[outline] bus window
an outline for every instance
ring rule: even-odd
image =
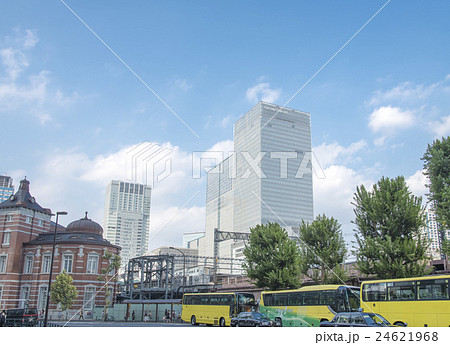
[[[278,293],[273,295],[273,300],[274,306],[287,306],[288,298],[288,294],[286,293]]]
[[[199,296],[191,295],[190,298],[190,302],[192,303],[189,303],[193,305],[197,305],[199,304],[198,297]]]
[[[385,301],[386,299],[386,283],[369,283],[363,285],[363,301]]]
[[[294,292],[289,294],[289,301],[288,301],[290,306],[301,306],[303,302],[303,293],[301,292]]]
[[[264,306],[271,306],[275,305],[273,303],[273,294],[264,294],[263,297]]]
[[[191,304],[192,296],[188,295],[184,295],[183,298],[183,304],[187,305],[192,304],[192,302]]]
[[[322,305],[328,305],[334,309],[336,308],[334,307],[335,301],[335,291],[331,290],[326,290],[324,291],[320,291],[319,304]]]
[[[198,300],[199,298],[198,304],[203,305],[209,305],[210,303],[210,296],[206,295],[201,295],[203,296],[197,296]]]
[[[409,281],[404,281],[406,282],[402,282],[388,283],[387,290],[388,288],[388,300],[392,301],[397,300],[401,300],[405,301],[410,300],[415,300],[415,282]]]
[[[449,299],[448,286],[448,279],[441,279],[437,280],[425,280],[417,282],[418,288],[418,300],[440,300]]]
[[[303,304],[306,305],[319,305],[319,291],[305,291],[303,294]]]

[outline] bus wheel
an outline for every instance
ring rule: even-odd
[[[196,317],[193,315],[191,318],[191,325],[195,326],[199,324],[197,323],[196,322]]]
[[[222,316],[222,318],[220,318],[219,323],[220,328],[221,327],[225,327],[225,320]]]
[[[406,327],[406,324],[402,322],[395,322],[394,325],[402,327]]]
[[[282,319],[280,318],[275,318],[276,325],[279,327],[282,327]]]

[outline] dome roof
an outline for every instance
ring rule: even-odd
[[[71,222],[66,228],[66,232],[74,232],[91,233],[101,235],[103,234],[103,228],[97,223],[93,221],[87,217],[87,211],[85,217],[79,220]]]

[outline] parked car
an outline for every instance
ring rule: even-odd
[[[270,327],[274,325],[274,324],[265,314],[256,312],[242,312],[236,317],[231,319],[231,324],[230,322],[231,327]]]
[[[37,324],[39,315],[36,308],[15,308],[6,310],[6,326],[34,326]]]
[[[386,327],[393,326],[392,324],[379,314],[362,312],[345,312],[336,314],[332,321],[324,321],[320,323],[320,327]]]

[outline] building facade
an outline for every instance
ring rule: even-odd
[[[129,259],[143,255],[147,251],[149,238],[150,222],[151,187],[140,184],[113,180],[108,186],[106,194],[104,220],[105,237],[110,242],[121,247],[122,267],[125,267]]]
[[[7,200],[13,193],[14,195],[14,187],[12,183],[13,181],[11,177],[7,176],[1,176],[0,174],[0,203]]]
[[[442,240],[441,236],[443,235],[446,239],[450,239],[450,230],[446,229],[442,230],[442,226],[436,219],[436,215],[433,209],[429,208],[425,213],[426,221],[426,225],[421,228],[423,235],[428,239],[429,243],[428,254],[431,255],[432,259],[437,260],[441,259],[441,246]]]
[[[247,232],[257,224],[278,223],[289,231],[297,232],[302,221],[313,222],[313,192],[312,179],[310,114],[264,102],[260,102],[234,124],[234,153],[207,173],[206,214],[206,233],[204,243],[200,251],[200,255],[212,256],[214,252],[214,227],[220,231]],[[220,257],[242,257],[243,242],[230,240],[218,244]]]
[[[0,299],[1,307],[5,309],[26,306],[37,308],[41,311],[45,308],[47,295],[52,253],[56,224],[51,222],[51,211],[41,207],[31,195],[29,191],[29,181],[22,179],[18,192],[7,201],[0,204],[0,214],[2,242],[0,253]],[[111,293],[110,297],[113,302],[115,298],[116,284],[113,280],[106,284],[97,279],[103,275],[102,270],[108,267],[109,263],[102,258],[106,251],[119,254],[120,248],[105,240],[102,235],[103,231],[102,226],[87,218],[87,212],[85,218],[72,222],[65,228],[58,226],[56,233],[52,281],[64,270],[72,277],[74,285],[78,292],[78,297],[68,315],[73,314],[83,308],[87,319],[91,316],[94,305],[105,305],[105,290]],[[49,308],[49,314],[51,318],[56,318],[59,313],[55,304],[50,301]]]

